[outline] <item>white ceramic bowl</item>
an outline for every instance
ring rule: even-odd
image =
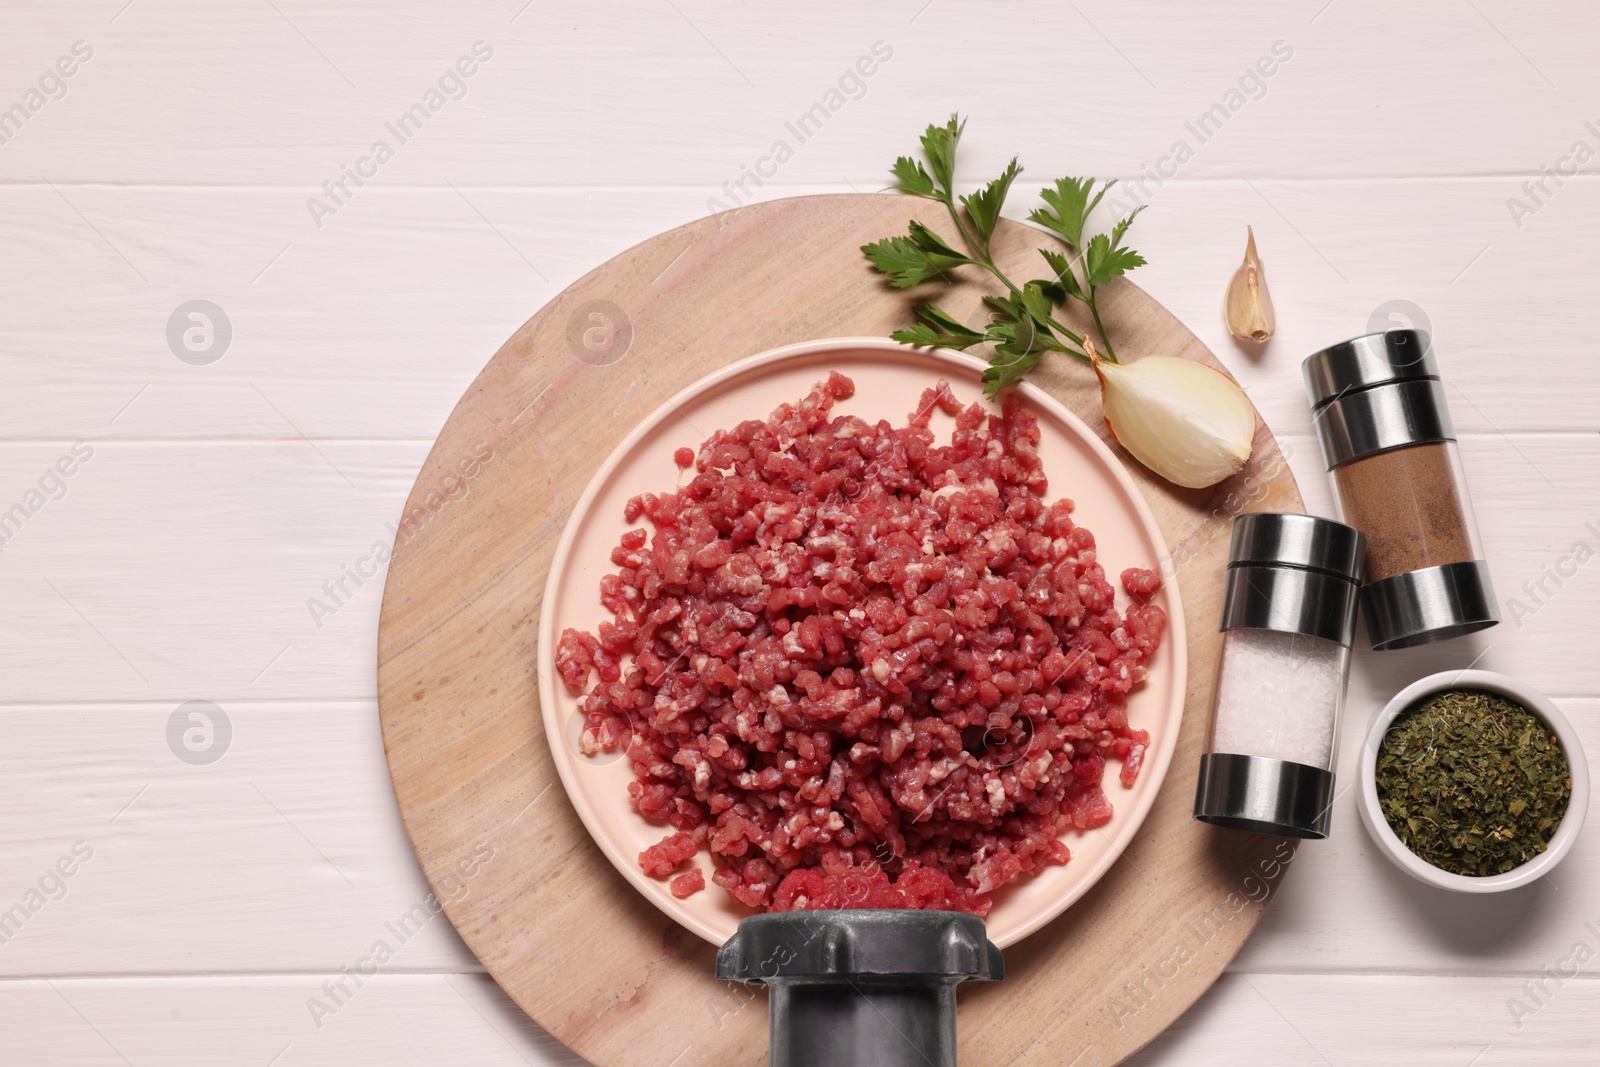
[[[1476,670],[1452,670],[1426,676],[1402,690],[1374,715],[1360,754],[1359,811],[1369,834],[1390,860],[1408,874],[1429,885],[1464,893],[1494,893],[1528,884],[1551,870],[1570,850],[1582,826],[1589,802],[1590,786],[1588,767],[1575,729],[1550,699],[1523,683],[1498,673]],[[1447,689],[1477,689],[1499,694],[1525,707],[1548,724],[1558,738],[1569,766],[1572,788],[1568,809],[1543,853],[1503,874],[1480,877],[1457,875],[1435,867],[1410,851],[1391,829],[1379,805],[1375,777],[1378,750],[1394,718],[1425,697]]]

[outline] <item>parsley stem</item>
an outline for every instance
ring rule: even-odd
[[[1088,303],[1096,328],[1105,347],[1105,353],[1104,358],[1109,362],[1118,362],[1108,335],[1102,323],[1095,298],[1095,288],[1091,285],[1088,292],[1089,298]]]
[[[1087,364],[1092,365],[1092,359],[1086,354],[1080,350],[1068,347],[1058,342],[1041,338],[1040,342],[1043,347],[1071,356]]]
[[[1066,336],[1081,348],[1083,344],[1083,337],[1060,323],[1052,316],[1047,316],[1047,323],[1052,327]],[[1077,354],[1080,354],[1084,360],[1088,361],[1089,357],[1081,352]]]
[[[1010,290],[1013,297],[1020,298],[1021,290],[996,265],[986,242],[982,242],[963,222],[952,195],[947,192],[943,200],[957,228],[968,247],[978,258],[979,264],[989,271]]]
[[[970,250],[978,257],[979,264],[989,271],[1010,290],[1012,296],[1020,302],[1021,290],[995,263],[986,243],[979,241],[962,220],[952,194],[947,190],[942,199],[949,212],[953,222]],[[1052,316],[1046,316],[1046,324],[1067,337],[1081,349],[1083,337],[1061,323]],[[1088,363],[1092,362],[1085,352],[1060,346],[1058,350]],[[1095,314],[1095,321],[1104,341],[1104,330]],[[1114,356],[1109,356],[1110,344],[1106,342],[1110,362],[1116,362]]]

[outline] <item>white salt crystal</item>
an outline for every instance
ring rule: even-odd
[[[1257,756],[1331,769],[1337,713],[1343,690],[1348,650],[1335,642],[1313,636],[1243,628],[1226,631],[1219,679],[1212,751]]]

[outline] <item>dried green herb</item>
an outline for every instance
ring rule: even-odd
[[[1558,740],[1544,722],[1522,706],[1499,695],[1479,690],[1461,689],[1436,693],[1401,714],[1387,733],[1377,755],[1376,784],[1380,805],[1388,823],[1407,848],[1430,864],[1457,875],[1484,876],[1507,872],[1544,851],[1567,809],[1571,793],[1570,769]]]

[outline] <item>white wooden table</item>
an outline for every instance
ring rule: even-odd
[[[1012,216],[1054,175],[1146,176],[1135,243],[1151,260],[1137,278],[1229,362],[1287,448],[1310,507],[1331,513],[1297,369],[1301,357],[1327,342],[1423,316],[1434,330],[1490,561],[1509,622],[1475,639],[1356,660],[1340,766],[1346,777],[1370,710],[1416,675],[1470,662],[1523,677],[1556,698],[1600,755],[1600,688],[1593,621],[1600,612],[1600,367],[1594,248],[1600,240],[1600,70],[1592,58],[1600,17],[1593,5],[1345,0],[1229,5],[837,0],[778,12],[711,0],[313,4],[302,0],[101,0],[8,6],[0,15],[1,108],[0,205],[0,509],[12,516],[0,554],[0,1064],[579,1064],[504,997],[441,917],[395,926],[428,893],[395,812],[374,709],[374,641],[387,545],[415,471],[460,391],[511,330],[578,275],[639,240],[739,199],[882,188],[888,162],[952,109],[969,115],[965,177],[984,180],[1017,151],[1027,168]],[[1549,880],[1491,900],[1449,899],[1408,881],[1375,852],[1345,794],[1329,842],[1305,847],[1262,926],[1215,989],[1136,1061],[1149,1065],[1417,1063],[1453,1067],[1593,1062],[1600,985],[1600,826]],[[1252,223],[1281,323],[1265,351],[1230,342],[1218,309]],[[184,306],[199,299],[220,308],[232,332],[206,331]]]

